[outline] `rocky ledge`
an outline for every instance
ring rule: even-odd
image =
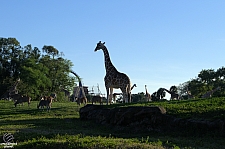
[[[179,118],[166,114],[166,110],[162,107],[150,106],[152,107],[134,106],[126,107],[106,108],[100,105],[93,105],[89,104],[81,108],[79,112],[81,120],[91,120],[101,124],[108,124],[113,126],[126,127],[132,127],[132,130],[137,131],[141,130],[156,131],[164,131],[162,132],[171,131],[185,131],[191,133],[203,133],[212,132],[221,135],[225,134],[224,130],[224,126],[225,122],[222,120],[216,120],[212,121],[202,120],[187,119]]]

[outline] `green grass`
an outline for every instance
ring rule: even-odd
[[[167,148],[224,148],[224,144],[225,140],[224,137],[219,137],[208,135],[203,137],[191,136],[185,136],[176,131],[172,134],[167,134],[156,132],[138,132],[134,133],[127,129],[119,129],[112,126],[104,125],[100,125],[90,121],[81,121],[79,118],[79,108],[76,103],[68,102],[61,103],[57,102],[53,103],[52,108],[49,112],[37,109],[37,102],[33,101],[29,108],[26,103],[22,106],[14,107],[13,102],[7,101],[0,101],[0,143],[3,143],[2,136],[6,133],[11,133],[14,137],[14,142],[18,143],[14,148],[92,148]],[[110,108],[122,106],[163,106],[167,111],[167,113],[177,117],[188,118],[195,118],[211,120],[218,119],[225,119],[225,98],[213,98],[211,99],[203,99],[184,101],[175,101],[167,102],[169,101],[147,103],[117,104],[106,106],[105,107]]]
[[[184,118],[203,119],[208,120],[221,119],[225,119],[225,99],[223,96],[222,98],[218,98],[200,99],[184,100],[164,101],[156,102],[140,103],[120,104],[109,105],[108,107],[112,107],[129,106],[161,106],[165,108],[167,112],[167,114],[173,115],[177,117]]]

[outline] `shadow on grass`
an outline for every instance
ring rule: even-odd
[[[104,138],[104,137],[111,138],[111,137],[118,138],[130,139],[134,138],[138,139],[141,143],[151,143],[149,142],[161,143],[164,147],[169,148],[174,148],[174,146],[178,146],[181,148],[187,147],[190,148],[194,148],[197,146],[208,147],[206,146],[210,144],[212,148],[214,143],[216,147],[220,146],[224,141],[220,138],[212,138],[205,136],[204,138],[194,137],[190,135],[189,137],[180,136],[176,133],[170,134],[166,134],[159,132],[146,132],[146,131],[134,133],[130,128],[116,129],[111,126],[104,125],[100,125],[90,121],[84,121],[77,118],[60,118],[54,117],[56,118],[47,118],[27,120],[20,120],[10,121],[10,124],[25,124],[31,127],[18,129],[18,131],[14,134],[15,142],[27,142],[31,141],[24,146],[21,147],[37,148],[36,147],[39,143],[43,147],[47,145],[51,145],[51,147],[59,147],[58,145],[62,146],[62,148],[66,148],[69,142],[70,137],[67,138],[69,139],[65,142],[58,142],[57,136],[62,137],[82,135],[85,139],[85,136],[98,137],[100,136]],[[8,125],[5,122],[4,125]],[[53,141],[47,141],[51,139]]]

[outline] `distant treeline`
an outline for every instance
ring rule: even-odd
[[[218,97],[225,96],[225,67],[222,67],[216,70],[212,69],[205,69],[201,70],[197,77],[179,85],[178,88],[178,89],[180,92],[180,94],[186,94],[188,90],[189,91],[190,91],[192,95],[198,98],[205,94],[207,91],[211,91],[219,87],[220,87],[220,90],[218,90],[211,95],[214,97]]]

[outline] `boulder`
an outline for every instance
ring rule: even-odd
[[[158,107],[154,106],[150,107],[134,106],[128,107],[105,108],[102,107],[104,106],[99,105],[93,105],[89,104],[81,108],[79,112],[80,114],[80,119],[85,120],[93,120],[98,123],[105,124],[109,124],[121,126],[130,126],[136,124],[145,124],[158,125],[163,118],[162,118],[165,113],[166,115],[166,110],[162,107]]]
[[[202,120],[191,119],[179,118],[166,114],[166,110],[162,107],[154,106],[135,106],[123,107],[107,108],[102,105],[96,105],[88,104],[80,109],[79,113],[81,120],[91,120],[101,124],[106,124],[114,126],[123,127],[132,127],[131,131],[132,130],[138,131],[143,130],[150,130],[166,132],[178,131],[186,133],[186,132],[191,133],[199,133],[203,134],[209,132],[213,132],[224,135],[224,128],[225,122],[222,120],[216,120],[212,121]]]

